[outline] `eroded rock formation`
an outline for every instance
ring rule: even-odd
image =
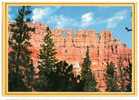
[[[98,82],[97,86],[100,90],[101,91],[105,91],[106,89],[106,81],[105,76],[107,63],[111,62],[115,64],[116,67],[120,66],[121,63],[119,63],[120,59],[122,61],[122,65],[126,67],[130,62],[131,64],[131,48],[129,48],[123,43],[119,40],[112,36],[112,33],[109,31],[103,31],[99,33],[93,30],[81,30],[76,33],[76,36],[73,36],[73,32],[71,30],[55,29],[57,30],[52,30],[53,37],[57,53],[56,55],[57,59],[66,61],[69,63],[75,62],[81,64],[82,64],[83,60],[84,56],[85,58],[86,48],[88,45],[89,49],[90,56],[92,63],[91,67],[94,74],[97,82]],[[40,24],[37,23],[35,24],[30,25],[35,28],[35,32],[31,34],[31,39],[30,41],[32,45],[31,49],[32,53],[32,57],[33,61],[35,67],[37,67],[38,62],[40,45],[42,44],[43,40],[43,38],[47,32],[45,30],[47,26]],[[66,36],[62,35],[65,34],[66,34]]]

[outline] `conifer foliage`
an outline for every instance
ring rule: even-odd
[[[54,73],[56,72],[56,68],[55,64],[56,66],[57,61],[55,57],[56,52],[54,47],[54,43],[52,37],[52,33],[49,28],[50,27],[46,27],[46,36],[44,38],[42,46],[41,44],[40,54],[39,69],[40,69],[39,76],[39,82],[37,88],[42,91],[47,91],[45,90],[53,91],[54,84],[53,80],[54,81],[53,79],[55,78],[54,75],[55,77]]]
[[[9,37],[9,48],[8,67],[8,90],[11,91],[34,91],[32,90],[39,91],[77,91],[94,92],[98,91],[97,88],[97,83],[94,74],[91,69],[91,61],[92,61],[89,56],[89,47],[87,47],[85,58],[83,60],[81,71],[81,75],[74,75],[73,70],[74,65],[70,64],[69,64],[65,61],[58,61],[56,58],[56,51],[51,30],[47,26],[46,29],[46,34],[44,37],[43,42],[40,49],[39,56],[38,68],[39,68],[38,78],[35,82],[34,77],[36,74],[34,70],[33,62],[31,58],[31,50],[28,50],[32,47],[29,41],[32,33],[34,32],[34,28],[28,27],[31,25],[29,25],[31,21],[30,16],[31,18],[31,8],[28,6],[21,6],[23,7],[19,7],[17,15],[14,22],[10,23],[9,30],[10,28]],[[122,66],[123,60],[122,62],[121,57],[119,63],[122,63],[118,66],[120,71],[120,78],[119,78],[118,74],[116,77],[117,72],[113,63],[108,63],[106,72],[107,90],[105,91],[112,92],[118,92],[116,91],[125,92],[131,92],[132,90],[132,66],[131,62],[128,66]]]
[[[107,78],[106,77],[107,81],[107,91],[112,92],[114,92],[119,91],[117,83],[117,79],[115,74],[116,72],[115,71],[115,67],[113,63],[109,63],[111,64],[107,64],[107,68],[106,72],[107,76],[106,74]]]
[[[72,71],[72,67],[74,67],[70,64],[69,64],[65,61],[61,61],[57,63],[56,66],[57,69],[55,74],[55,78],[52,80],[56,81],[53,83],[55,83],[54,87],[55,91],[70,91],[72,88],[70,82],[72,79],[72,75],[73,75]]]
[[[33,74],[34,72],[31,56],[30,57],[31,53],[28,47],[31,47],[31,45],[29,41],[30,39],[30,32],[35,30],[27,25],[31,20],[30,21],[29,17],[31,13],[31,8],[28,6],[22,6],[22,7],[18,9],[18,13],[16,19],[15,17],[15,22],[12,23],[10,27],[10,34],[11,38],[9,40],[9,48],[12,50],[9,53],[8,61],[9,67],[9,71],[8,76],[9,74],[8,81],[8,85],[9,91],[31,91],[32,89]]]
[[[94,75],[92,74],[91,67],[91,61],[89,55],[89,47],[87,47],[86,56],[84,59],[82,66],[82,70],[81,74],[83,85],[83,91],[96,91],[96,85],[97,85]]]
[[[132,80],[131,82],[132,76],[132,65],[130,64],[127,66],[121,66],[120,69],[120,82],[121,88],[119,89],[123,92],[131,92],[132,90],[131,86],[132,88]]]

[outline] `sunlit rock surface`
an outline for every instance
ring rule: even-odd
[[[73,31],[69,30],[59,29],[54,29],[56,30],[51,30],[52,32],[53,37],[57,54],[56,55],[57,59],[62,60],[64,60],[69,63],[75,62],[80,64],[81,67],[81,65],[85,56],[87,45],[89,48],[89,53],[92,63],[91,68],[95,76],[97,82],[98,82],[97,86],[100,91],[105,91],[107,87],[106,85],[106,81],[105,76],[107,63],[109,63],[111,62],[115,64],[115,67],[121,66],[120,65],[119,61],[121,60],[122,62],[122,66],[127,67],[132,60],[131,57],[132,57],[131,52],[132,54],[131,48],[129,48],[123,43],[118,39],[112,36],[112,32],[108,31],[103,31],[99,33],[98,33],[94,30],[81,30],[77,32],[75,36],[73,36]],[[34,23],[36,24],[31,24],[30,26],[35,28],[35,32],[33,33],[31,33],[31,37],[30,41],[32,45],[32,47],[30,48],[32,52],[32,57],[34,65],[36,68],[36,72],[40,71],[37,69],[39,54],[39,50],[43,41],[44,36],[48,33],[45,30],[47,26],[39,23]],[[9,51],[11,50],[10,48]]]

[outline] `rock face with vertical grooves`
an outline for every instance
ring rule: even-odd
[[[119,59],[123,62],[123,66],[127,67],[129,63],[133,63],[131,61],[131,52],[132,54],[131,48],[129,48],[123,43],[119,40],[112,36],[112,32],[108,31],[103,31],[99,33],[93,30],[81,30],[77,32],[76,31],[76,36],[73,36],[73,31],[69,30],[59,29],[54,29],[56,30],[52,30],[53,37],[57,53],[56,55],[57,59],[66,61],[69,63],[74,63],[72,62],[78,63],[81,65],[85,56],[87,45],[89,48],[89,53],[92,63],[91,67],[94,74],[97,82],[98,82],[97,87],[98,87],[100,91],[105,91],[107,87],[106,86],[106,81],[105,76],[107,63],[109,63],[111,62],[115,64],[115,68],[119,66]],[[32,47],[30,48],[32,52],[32,56],[33,62],[35,67],[37,67],[39,54],[40,45],[41,45],[43,41],[43,37],[48,33],[45,30],[47,26],[42,24],[37,23],[35,24],[31,24],[31,26],[35,28],[35,32],[31,34],[31,39],[30,41],[32,45]]]

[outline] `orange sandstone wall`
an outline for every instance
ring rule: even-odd
[[[105,91],[106,89],[105,73],[106,69],[107,62],[113,62],[117,68],[120,64],[119,65],[119,60],[122,60],[122,65],[126,67],[130,62],[131,64],[131,48],[129,48],[123,43],[120,40],[116,39],[113,37],[111,32],[109,31],[103,31],[99,33],[95,33],[97,32],[93,30],[81,30],[76,33],[76,36],[73,36],[73,32],[71,30],[67,30],[57,29],[52,31],[53,37],[55,43],[55,47],[57,52],[56,57],[60,60],[64,60],[70,63],[74,62],[78,62],[80,65],[83,61],[84,56],[85,58],[86,48],[88,45],[89,49],[90,56],[92,63],[91,67],[94,74],[98,83],[97,86],[100,90],[101,91]],[[40,46],[43,42],[43,38],[47,33],[45,30],[47,26],[37,23],[35,24],[31,24],[31,26],[35,28],[35,32],[33,34],[32,32],[30,43],[31,41],[32,46],[31,51],[32,49],[32,57],[35,68],[36,66],[37,68],[39,53]],[[63,36],[63,34],[66,34],[66,37]]]
[[[57,29],[52,31],[56,49],[57,53],[56,56],[59,60],[64,60],[70,63],[74,62],[78,62],[81,64],[85,55],[87,45],[89,48],[90,56],[92,63],[92,70],[95,76],[98,83],[97,87],[101,90],[99,91],[105,91],[106,87],[105,74],[107,64],[105,63],[109,62],[113,62],[117,68],[119,65],[119,60],[122,60],[122,65],[127,66],[128,66],[129,63],[131,63],[131,48],[129,48],[123,43],[120,40],[116,39],[113,37],[111,32],[109,31],[103,31],[99,33],[95,33],[97,32],[93,30],[82,30],[77,32],[75,37],[71,34],[74,33],[70,30],[67,30]],[[35,24],[32,26],[36,28],[35,33],[32,34],[31,42],[33,47],[32,48],[33,53],[32,56],[33,60],[35,65],[37,65],[38,58],[40,46],[46,33],[45,30],[45,26],[41,24]],[[63,34],[66,34],[66,37],[63,36]]]

